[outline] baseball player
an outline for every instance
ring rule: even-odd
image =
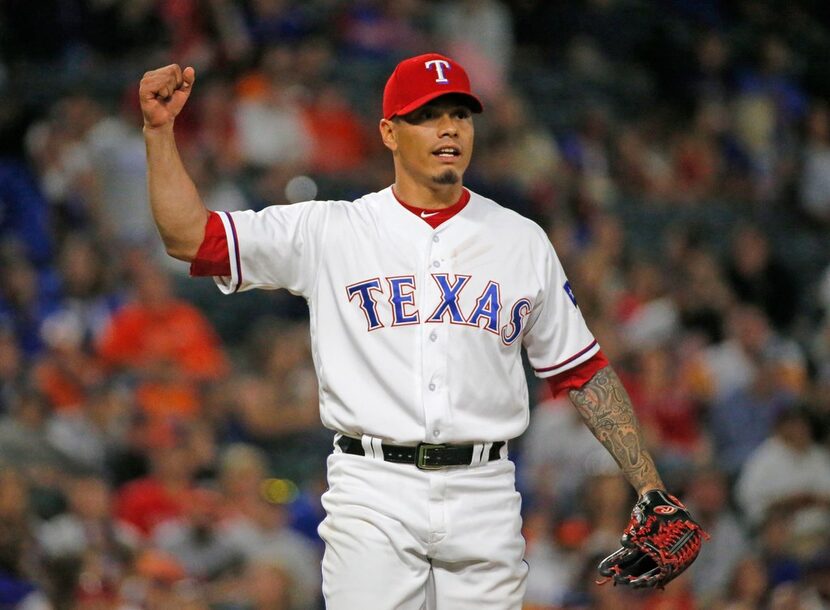
[[[401,61],[386,83],[379,132],[394,161],[395,184],[354,201],[315,201],[233,213],[207,211],[183,166],[174,142],[173,123],[195,86],[195,70],[171,65],[144,74],[140,87],[148,161],[151,210],[169,255],[190,262],[192,275],[213,275],[221,292],[284,288],[308,300],[313,357],[318,377],[321,421],[333,431],[333,451],[328,460],[328,488],[322,499],[327,516],[318,530],[326,546],[322,566],[324,595],[328,609],[406,610],[425,607],[428,581],[439,609],[520,609],[527,571],[513,464],[508,457],[508,442],[521,434],[528,423],[528,391],[520,353],[523,346],[537,375],[546,379],[557,394],[567,392],[587,425],[611,453],[638,494],[662,493],[663,484],[644,445],[628,396],[585,323],[563,269],[544,231],[531,221],[463,187],[462,180],[473,153],[474,115],[483,111],[462,66],[442,55],[428,54]]]

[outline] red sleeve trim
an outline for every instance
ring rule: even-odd
[[[190,267],[190,275],[199,277],[206,276],[231,276],[231,271],[228,244],[225,229],[220,217],[216,212],[210,212],[205,228],[205,237]]]
[[[601,369],[608,366],[609,362],[600,349],[599,351],[586,361],[562,373],[550,377],[546,379],[550,389],[554,397],[559,396],[571,390],[577,390],[581,388]]]

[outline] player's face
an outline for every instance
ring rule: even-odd
[[[474,131],[471,109],[460,99],[450,95],[435,100],[394,121],[386,121],[387,129],[382,128],[384,142],[392,151],[398,161],[398,167],[420,182],[427,182],[437,185],[450,185],[459,183],[470,162],[473,147]]]

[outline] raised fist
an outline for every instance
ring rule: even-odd
[[[144,119],[145,128],[157,128],[172,124],[175,118],[182,109],[190,94],[195,78],[195,69],[187,66],[183,71],[177,63],[144,73],[139,89],[140,103]]]

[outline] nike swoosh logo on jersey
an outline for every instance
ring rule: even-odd
[[[439,213],[440,212],[427,213],[423,211],[422,211],[420,215],[423,218],[428,218],[435,215]]]

